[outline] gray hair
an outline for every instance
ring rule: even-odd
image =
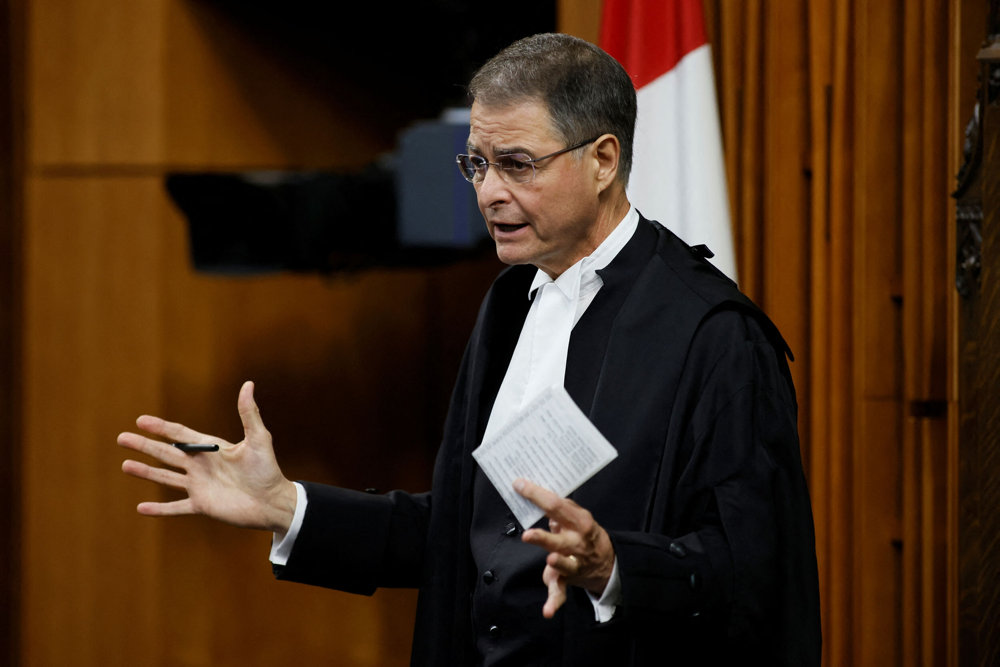
[[[620,143],[621,149],[617,178],[623,184],[627,184],[632,162],[633,140],[637,109],[636,94],[632,81],[621,65],[603,50],[584,40],[564,34],[548,33],[524,38],[507,47],[483,65],[472,78],[469,87],[470,98],[485,106],[506,106],[530,100],[540,100],[546,107],[556,130],[568,146],[608,132],[615,135]]]

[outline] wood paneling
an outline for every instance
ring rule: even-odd
[[[155,178],[29,179],[24,243],[23,426],[22,642],[25,665],[88,664],[127,664],[129,657],[158,652],[161,556],[161,529],[153,523],[137,524],[133,509],[143,490],[119,473],[121,456],[113,444],[127,417],[160,406],[161,322],[158,294],[162,282],[160,184]]]
[[[904,101],[899,87],[902,65],[902,22],[913,7],[904,8],[902,3],[855,3],[852,84],[857,92],[852,111],[856,143],[853,152],[855,190],[850,214],[854,227],[854,332],[853,359],[855,384],[848,398],[857,404],[851,448],[852,469],[849,484],[854,496],[851,536],[854,547],[851,627],[853,664],[901,664],[902,553],[920,545],[901,543],[902,452],[905,446],[901,432],[904,335],[902,329],[902,311],[911,305],[902,294],[902,266],[919,258],[904,257],[901,249],[903,185],[899,176]]]
[[[903,462],[902,544],[918,546],[903,551],[902,648],[903,664],[944,665],[947,645],[945,589],[946,585],[947,495],[947,365],[949,361],[947,297],[953,292],[948,258],[954,256],[947,241],[953,222],[946,199],[929,194],[949,191],[953,168],[942,170],[939,166],[948,164],[949,144],[936,139],[942,127],[948,128],[946,105],[942,105],[934,92],[948,88],[949,36],[939,28],[948,24],[948,2],[926,2],[919,12],[906,13],[904,33],[914,37],[904,41],[902,180],[904,192],[924,193],[925,197],[904,197],[901,215],[906,222],[902,231],[903,257],[913,259],[903,266],[903,329],[906,335],[903,353],[905,412]],[[946,289],[936,287],[944,281]]]
[[[947,442],[944,405],[947,329],[947,151],[950,145],[944,98],[934,92],[948,87],[947,61],[955,46],[947,28],[948,3],[936,1],[910,3],[857,1],[801,5],[707,2],[720,75],[720,102],[739,251],[741,284],[797,342],[796,382],[801,394],[800,425],[813,498],[821,576],[825,661],[829,664],[932,664],[941,659],[946,641],[942,607],[945,467],[942,458]],[[780,46],[767,45],[761,36],[781,33]]]
[[[0,0],[0,259],[0,390],[0,441],[7,444],[0,448],[0,511],[0,573],[0,645],[0,664],[16,664],[19,646],[19,589],[20,554],[18,546],[20,539],[20,438],[20,328],[21,302],[19,284],[21,273],[20,236],[22,225],[21,207],[23,176],[23,118],[19,110],[23,96],[23,66],[22,17],[9,0]]]
[[[35,0],[22,3],[27,10],[28,60],[28,153],[31,166],[71,166],[89,164],[146,165],[155,163],[162,157],[164,93],[163,78],[165,38],[162,22],[167,0],[150,0],[138,3],[103,0],[88,1]]]
[[[407,105],[386,105],[369,90],[362,89],[339,69],[301,58],[252,33],[210,3],[173,0],[166,3],[160,29],[164,32],[163,75],[157,83],[162,87],[165,143],[161,157],[167,164],[182,168],[277,168],[358,167],[370,163],[379,152],[394,148],[397,131],[407,119]]]
[[[943,594],[945,580],[947,401],[949,265],[947,196],[950,173],[948,156],[960,139],[946,112],[955,70],[948,70],[960,48],[948,19],[964,3],[954,0],[813,2],[803,3],[704,1],[715,60],[740,286],[773,317],[797,354],[793,372],[800,399],[800,430],[816,519],[826,664],[940,664],[947,644]],[[583,11],[587,2],[562,2]]]
[[[267,560],[271,535],[244,532],[195,518],[157,521],[136,514],[136,503],[172,494],[123,475],[115,436],[143,413],[157,414],[230,439],[240,438],[235,393],[244,379],[257,380],[259,402],[288,476],[357,487],[427,489],[450,389],[479,301],[500,265],[492,258],[425,270],[383,269],[333,276],[276,274],[242,277],[196,274],[190,264],[185,223],[166,195],[162,178],[171,169],[358,167],[393,145],[407,109],[373,105],[370,93],[304,66],[287,53],[273,51],[205,2],[164,0],[134,5],[116,0],[14,3],[10,17],[23,10],[26,42],[11,41],[19,55],[4,60],[26,84],[23,105],[4,88],[4,113],[22,108],[27,123],[26,161],[4,160],[4,186],[2,205],[24,216],[23,229],[4,227],[0,247],[20,259],[0,283],[17,298],[4,304],[3,363],[18,373],[2,391],[24,395],[9,405],[23,425],[14,478],[22,480],[8,541],[23,564],[15,605],[20,628],[3,619],[23,665],[271,665],[283,662],[380,666],[407,664],[416,592],[387,590],[369,598],[275,582]],[[18,126],[12,117],[0,116],[5,141]],[[4,422],[4,437],[18,429]]]
[[[468,263],[427,271],[395,270],[336,277],[277,275],[236,279],[195,274],[186,259],[185,225],[167,201],[160,177],[39,176],[30,180],[26,247],[25,392],[23,640],[25,664],[268,665],[283,659],[312,664],[336,655],[350,665],[403,665],[408,661],[415,591],[386,591],[367,598],[274,582],[266,559],[270,538],[195,519],[156,522],[133,512],[138,501],[172,494],[120,474],[121,451],[113,445],[115,435],[141,413],[158,413],[224,437],[240,437],[234,397],[242,379],[254,378],[259,386],[258,398],[287,475],[355,487],[426,489],[448,392],[479,297],[498,268],[495,261]]]
[[[559,31],[590,41],[595,44],[599,42],[602,4],[602,0],[560,0],[557,4],[557,23]]]
[[[405,106],[388,107],[333,68],[300,60],[243,30],[239,24],[211,4],[181,0],[67,2],[45,0],[27,3],[31,52],[29,136],[31,164],[61,168],[84,165],[155,166],[196,169],[362,166],[395,144],[395,133],[406,118]]]

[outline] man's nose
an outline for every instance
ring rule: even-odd
[[[507,201],[510,196],[509,186],[505,178],[498,167],[491,165],[486,171],[482,180],[476,189],[478,201],[481,207],[489,207]]]

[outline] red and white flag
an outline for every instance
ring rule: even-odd
[[[638,115],[634,146],[634,158],[628,191],[631,202],[645,217],[657,220],[690,244],[706,244],[715,254],[712,263],[733,279],[737,278],[711,53],[705,30],[701,0],[604,0],[600,46],[622,64],[634,81],[638,99]]]

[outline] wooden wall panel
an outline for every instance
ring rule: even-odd
[[[829,330],[829,347],[825,349],[816,344],[811,349],[827,358],[829,375],[811,377],[814,396],[823,396],[829,413],[829,437],[815,428],[809,436],[822,454],[814,453],[817,458],[830,460],[828,472],[814,465],[810,472],[827,480],[828,496],[813,494],[814,507],[819,507],[818,516],[828,516],[826,545],[818,543],[818,554],[822,581],[826,583],[826,591],[821,590],[824,631],[824,660],[831,665],[849,664],[852,658],[854,605],[853,588],[855,557],[853,548],[855,500],[851,485],[853,424],[856,417],[855,404],[848,399],[855,385],[855,367],[850,363],[855,345],[853,330],[846,324],[854,319],[856,307],[852,298],[855,291],[854,227],[851,223],[855,186],[853,177],[855,136],[853,109],[858,94],[850,84],[854,64],[853,41],[853,9],[850,3],[833,3],[833,10],[810,22],[811,33],[823,33],[833,27],[827,38],[814,43],[831,51],[809,56],[830,66],[813,85],[814,97],[822,92],[826,114],[819,118],[826,129],[821,156],[828,165],[829,181],[826,216],[816,220],[823,232],[821,246],[828,256],[829,279],[823,292],[818,289],[811,296],[815,302],[829,304],[825,316],[814,321],[813,331]],[[820,23],[831,12],[834,20],[831,24]]]
[[[602,0],[560,0],[557,4],[557,25],[559,31],[596,43],[599,43],[602,5]]]
[[[759,167],[758,156],[764,154],[764,116],[762,109],[764,46],[764,23],[760,0],[752,0],[742,5],[738,3],[719,9],[728,46],[719,46],[722,72],[732,72],[721,77],[734,88],[724,86],[720,100],[720,113],[726,109],[744,109],[744,114],[722,114],[724,131],[735,131],[732,135],[723,134],[724,146],[728,152],[727,164],[737,260],[737,267],[741,288],[752,298],[761,298],[764,289],[763,268],[762,227],[756,224],[763,212],[765,171]]]
[[[261,412],[274,437],[279,460],[288,477],[359,487],[426,489],[446,401],[478,300],[499,267],[494,261],[461,264],[427,271],[399,270],[330,277],[277,275],[237,278],[196,274],[183,262],[175,263],[163,292],[163,413],[203,431],[238,440],[241,428],[235,406],[236,391],[244,379],[255,379]],[[160,629],[163,665],[268,665],[279,659],[310,663],[335,655],[347,665],[371,666],[407,664],[416,598],[415,591],[382,591],[368,598],[273,581],[266,559],[271,538],[193,519],[161,523],[163,550],[163,617],[187,617],[187,624],[165,626]],[[183,225],[179,217],[166,227],[164,246],[175,261],[184,254]],[[169,500],[173,493],[148,491]]]
[[[805,352],[809,349],[809,320],[802,315],[807,312],[810,289],[809,265],[811,225],[793,223],[807,220],[809,213],[811,156],[805,148],[808,144],[808,117],[805,106],[808,99],[808,71],[807,48],[803,40],[789,39],[764,39],[763,94],[767,96],[763,116],[764,156],[758,167],[764,180],[763,205],[766,214],[757,220],[762,246],[759,291],[753,297],[775,322],[797,359],[791,366],[799,403],[808,405],[810,398],[809,376],[811,359]],[[800,3],[766,3],[763,18],[765,35],[792,34],[803,29],[807,9]],[[799,417],[799,432],[809,433],[809,412],[804,410]],[[807,442],[803,449],[807,456],[811,449]]]
[[[809,436],[807,470],[813,502],[817,552],[820,556],[820,596],[823,607],[822,622],[825,645],[829,647],[837,625],[830,622],[844,606],[844,579],[829,556],[842,542],[837,537],[837,520],[846,516],[844,497],[836,497],[843,486],[837,473],[843,470],[842,460],[830,445],[831,441],[843,441],[845,418],[837,410],[843,403],[835,400],[837,381],[843,386],[846,367],[838,361],[843,353],[844,328],[830,325],[845,318],[836,309],[844,301],[813,298],[814,294],[833,294],[839,286],[849,285],[850,262],[843,252],[834,252],[849,245],[843,237],[851,232],[846,225],[832,225],[833,215],[835,165],[832,160],[833,133],[840,125],[834,122],[832,85],[834,57],[830,44],[838,38],[837,23],[832,2],[812,3],[807,16],[806,28],[812,47],[807,58],[809,104],[808,109],[810,194],[808,218],[813,221],[809,252],[809,279],[811,284],[808,315],[810,346],[809,398],[801,403],[808,414],[809,426],[800,432]],[[829,502],[816,502],[825,497]]]
[[[169,165],[178,168],[248,168],[362,166],[395,144],[395,132],[406,119],[404,106],[388,107],[331,68],[299,60],[248,33],[232,18],[209,4],[183,0],[68,2],[44,0],[28,4],[31,51],[29,89],[32,112],[29,117],[31,162],[38,165],[60,166],[88,164]]]
[[[24,246],[23,472],[22,483],[23,526],[21,596],[23,661],[25,665],[92,664],[127,664],[130,657],[158,651],[156,627],[160,624],[160,529],[152,522],[137,526],[133,513],[142,491],[120,474],[121,455],[112,444],[126,417],[160,404],[161,324],[157,295],[161,279],[159,181],[153,178],[29,179]]]
[[[924,4],[919,12],[907,12],[905,34],[915,36],[904,43],[902,184],[905,191],[926,193],[923,198],[905,197],[902,203],[903,220],[913,221],[903,227],[903,256],[914,259],[903,266],[904,398],[905,411],[903,460],[904,464],[903,543],[919,545],[903,552],[902,636],[904,664],[945,665],[948,638],[941,631],[946,630],[946,511],[947,400],[948,326],[947,297],[953,292],[948,258],[955,256],[947,243],[954,225],[946,198],[932,195],[950,191],[954,170],[948,166],[949,143],[935,140],[942,128],[947,128],[947,106],[939,103],[936,92],[948,88],[949,37],[939,26],[948,24],[949,4],[943,0]],[[953,144],[959,135],[955,134],[949,140]]]
[[[116,0],[35,0],[23,3],[27,11],[28,59],[28,152],[30,165],[72,166],[95,163],[129,165],[156,163],[162,154],[164,91],[162,84],[164,43],[163,16],[166,0],[149,0],[133,3]]]
[[[318,79],[285,54],[272,53],[205,2],[166,0],[134,6],[114,0],[16,3],[25,12],[24,70],[29,151],[20,172],[26,193],[24,239],[11,239],[25,255],[18,296],[25,304],[24,320],[11,320],[24,343],[24,361],[16,382],[23,390],[23,442],[20,554],[24,564],[19,593],[19,661],[25,665],[269,665],[289,661],[303,664],[400,665],[408,663],[415,591],[388,591],[366,598],[273,581],[267,557],[270,535],[243,532],[194,518],[158,521],[134,513],[137,502],[171,495],[119,472],[123,453],[113,442],[142,413],[158,414],[231,439],[241,437],[235,395],[243,379],[256,379],[262,408],[287,475],[360,487],[426,489],[451,384],[480,299],[499,266],[493,258],[422,271],[378,269],[333,277],[279,274],[245,277],[196,275],[190,264],[185,223],[165,194],[162,177],[171,169],[233,169],[361,166],[393,144],[406,109],[372,105],[369,93],[338,84],[334,73]]]
[[[195,274],[187,261],[184,225],[167,200],[159,177],[72,176],[32,178],[26,275],[26,381],[23,639],[25,665],[130,664],[145,655],[144,664],[269,665],[281,656],[310,664],[334,655],[353,665],[403,665],[408,659],[415,591],[384,591],[370,599],[273,581],[267,559],[270,536],[244,532],[196,519],[157,521],[133,513],[140,500],[174,495],[122,475],[114,436],[141,413],[157,413],[235,440],[240,435],[234,399],[241,380],[250,377],[259,383],[258,397],[287,475],[355,487],[426,489],[447,395],[479,298],[498,267],[494,261],[461,264],[432,271],[380,271],[335,278],[281,275],[239,279]]]
[[[0,625],[0,664],[15,664],[19,649],[19,595],[20,549],[20,448],[21,396],[20,392],[21,314],[20,282],[21,278],[21,247],[24,144],[23,116],[19,111],[23,97],[23,22],[17,4],[7,0],[0,0],[0,256],[3,260],[0,264],[0,440],[7,444],[0,449],[0,508],[0,564]]]
[[[387,105],[370,90],[362,89],[336,67],[308,60],[249,30],[235,19],[238,13],[226,14],[211,3],[174,0],[167,3],[163,22],[159,26],[164,35],[164,75],[157,83],[163,90],[165,144],[161,159],[176,168],[211,168],[215,169],[357,167],[370,163],[379,152],[394,148],[397,131],[406,120],[406,104]]]
[[[809,387],[799,415],[817,522],[826,660],[829,664],[933,663],[941,654],[946,626],[939,599],[943,579],[942,518],[944,476],[941,455],[947,433],[939,400],[946,358],[944,302],[950,282],[946,268],[946,165],[942,157],[949,144],[942,97],[931,92],[946,87],[945,54],[955,48],[948,34],[944,3],[810,3],[795,28],[782,29],[783,40],[805,44],[808,101],[785,83],[801,76],[801,64],[765,57],[763,90],[751,69],[760,59],[757,34],[783,6],[708,2],[717,32],[723,123],[734,207],[740,238],[769,249],[774,259],[745,246],[739,249],[744,288],[763,298],[766,310],[808,333],[797,383]],[[805,279],[811,285],[804,302],[770,282],[796,275],[796,265],[775,261],[778,246],[793,258],[799,243],[811,244]],[[761,146],[782,146],[772,164],[802,164],[809,172],[805,185],[788,169],[754,174]],[[783,203],[806,195],[809,215],[791,220],[785,205],[759,204],[759,188]],[[805,114],[780,123],[758,119],[788,112]],[[912,621],[903,640],[904,617],[920,622],[918,633]],[[758,137],[746,136],[749,128],[763,133]]]
[[[900,508],[900,489],[902,473],[899,464],[899,452],[901,441],[899,405],[895,399],[889,398],[861,400],[855,412],[854,437],[855,449],[852,453],[851,484],[854,497],[852,502],[853,514],[850,518],[852,569],[848,582],[851,598],[849,616],[844,621],[851,635],[850,652],[843,652],[845,664],[868,665],[902,665],[900,606],[901,599]]]
[[[906,13],[901,3],[857,3],[854,24],[856,51],[854,83],[859,93],[854,107],[856,133],[854,223],[856,227],[855,243],[854,348],[856,420],[852,445],[853,470],[855,558],[852,575],[854,602],[852,618],[855,639],[853,648],[854,664],[898,664],[901,656],[901,549],[911,549],[901,543],[902,435],[902,311],[902,268],[906,260],[902,254],[902,186],[899,167],[903,102],[897,86],[901,72],[903,30],[890,28]]]

